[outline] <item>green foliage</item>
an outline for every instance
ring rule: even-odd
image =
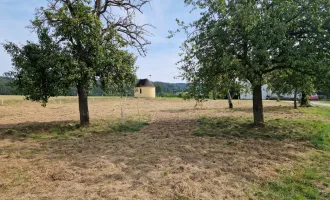
[[[62,52],[62,48],[49,37],[47,29],[40,28],[37,32],[39,40],[39,44],[35,44],[31,42],[21,48],[13,43],[8,43],[4,44],[5,50],[12,56],[12,60],[16,70],[7,74],[14,78],[12,85],[17,87],[17,92],[26,96],[26,98],[36,101],[41,101],[44,106],[47,102],[49,97],[61,95],[65,94],[69,88],[70,79],[63,79],[63,72],[66,76],[71,77],[72,72],[70,72],[70,64],[68,56]]]
[[[11,79],[6,77],[1,77],[0,75],[0,95],[12,95],[16,94],[12,86],[11,85],[12,80]]]
[[[330,14],[330,5],[328,0],[302,1],[285,1],[277,0],[273,1],[231,0],[208,1],[202,0],[185,0],[186,4],[201,12],[200,18],[188,25],[181,21],[177,20],[178,24],[189,36],[182,46],[182,59],[179,63],[181,64],[182,77],[193,84],[196,89],[193,93],[199,95],[204,95],[213,88],[216,83],[221,83],[227,90],[230,82],[248,83],[255,90],[254,112],[255,120],[263,120],[260,94],[262,85],[268,82],[271,73],[277,71],[282,73],[286,70],[292,70],[310,76],[314,76],[324,70],[328,72],[329,48],[330,34],[329,30]]]
[[[76,86],[79,99],[80,122],[85,125],[89,123],[88,100],[88,92],[99,83],[104,91],[127,93],[127,89],[136,81],[136,68],[135,63],[136,59],[132,54],[125,50],[128,46],[135,47],[141,53],[145,54],[145,45],[150,43],[143,37],[147,32],[144,25],[140,26],[134,22],[134,12],[142,7],[149,0],[134,1],[124,0],[120,3],[113,1],[102,1],[98,0],[92,1],[85,0],[65,1],[50,0],[48,6],[39,8],[30,28],[37,31],[39,43],[26,42],[28,43],[21,47],[10,42],[3,44],[4,48],[12,57],[12,61],[15,69],[7,75],[14,78],[13,85],[28,99],[41,102],[45,106],[49,98],[66,94]],[[126,17],[116,16],[109,12],[110,6],[125,10]]]
[[[173,95],[177,96],[177,92],[178,93],[186,92],[187,90],[187,84],[183,83],[171,83],[157,82],[157,81],[152,83],[156,86],[156,95],[162,97],[166,97],[166,95]]]
[[[330,124],[326,122],[310,120],[306,119],[276,119],[267,121],[267,125],[263,127],[254,127],[249,123],[249,119],[243,118],[224,117],[222,118],[210,118],[204,117],[198,120],[198,129],[193,133],[197,136],[226,137],[249,138],[257,138],[271,140],[282,140],[286,139],[297,140],[297,141],[302,140],[308,141],[317,148],[323,150],[330,151]]]
[[[318,74],[317,78],[316,79],[316,89],[317,87],[318,91],[323,91],[326,96],[330,96],[330,72],[326,70],[323,72]]]
[[[269,89],[271,89],[272,93],[281,94],[293,94],[295,91],[299,94],[304,93],[309,95],[315,92],[315,87],[316,79],[314,76],[310,76],[302,73],[291,70],[285,70],[284,72],[276,71],[272,72],[270,75],[268,82]]]
[[[180,96],[185,100],[187,100],[191,99],[191,97],[189,93],[184,93]]]
[[[99,82],[104,90],[111,90],[119,91],[126,85],[130,85],[134,83],[135,79],[135,57],[126,51],[119,49],[124,47],[124,43],[113,43],[108,41],[110,36],[102,38],[101,29],[102,29],[101,22],[94,14],[90,6],[85,5],[84,1],[74,1],[71,8],[64,4],[59,9],[47,8],[40,8],[39,13],[34,21],[32,25],[37,31],[39,40],[39,44],[35,44],[31,42],[24,46],[20,47],[12,43],[7,43],[3,45],[7,51],[13,58],[13,63],[15,67],[15,71],[8,73],[14,80],[14,85],[18,88],[20,93],[25,95],[29,99],[42,102],[47,103],[49,97],[67,94],[71,87],[80,87],[88,91]]]

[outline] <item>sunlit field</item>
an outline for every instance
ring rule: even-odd
[[[290,103],[271,101],[264,101],[266,123],[264,127],[252,127],[252,102],[234,100],[234,109],[230,110],[225,100],[209,100],[200,107],[195,107],[195,101],[185,101],[177,98],[143,99],[112,97],[89,97],[91,125],[87,127],[78,126],[79,118],[77,97],[64,97],[52,98],[46,107],[42,107],[39,103],[22,100],[22,96],[0,96],[4,103],[0,108],[0,199],[175,199],[179,200],[198,199],[330,199],[330,143],[329,139],[330,129],[330,108],[317,107],[294,109]]]

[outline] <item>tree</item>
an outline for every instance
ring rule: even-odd
[[[228,105],[231,110],[233,108],[232,97],[232,92],[235,91],[239,90],[240,86],[240,85],[234,78],[234,77],[227,74],[222,74],[211,78],[207,75],[203,75],[203,70],[201,70],[194,74],[195,75],[189,74],[189,76],[195,77],[189,81],[194,82],[195,82],[195,84],[191,84],[191,87],[197,87],[195,88],[191,88],[190,92],[191,96],[195,96],[195,98],[201,98],[205,99],[211,93],[213,97],[213,99],[216,99],[217,95],[219,95],[223,97],[227,97],[228,101]],[[200,95],[200,94],[204,94],[205,95]],[[195,93],[197,94],[192,94]]]
[[[141,7],[150,1],[148,0],[142,0],[138,1],[124,0],[119,1],[115,0],[50,0],[47,8],[39,8],[30,28],[38,32],[39,44],[29,42],[24,46],[20,47],[10,42],[5,44],[4,47],[11,56],[16,70],[8,74],[15,78],[14,83],[27,98],[36,101],[41,101],[45,106],[48,98],[64,94],[73,86],[77,88],[79,99],[80,123],[83,125],[89,124],[88,95],[89,90],[100,81],[103,90],[120,90],[134,83],[136,70],[135,63],[136,58],[132,54],[122,49],[129,46],[135,47],[141,55],[145,55],[146,51],[146,45],[151,43],[144,38],[149,32],[144,28],[148,25],[138,25],[134,23],[135,11],[141,12]],[[126,16],[118,16],[113,13],[114,8],[119,8],[125,11]]]
[[[311,76],[297,72],[297,71],[290,70],[287,70],[283,71],[274,71],[274,72],[270,74],[270,77],[268,81],[268,85],[272,92],[278,94],[279,97],[282,94],[294,94],[294,109],[297,109],[297,105],[298,95],[299,93],[301,98],[300,97],[301,106],[308,106],[309,104],[307,99],[308,99],[307,95],[304,98],[304,93],[305,94],[311,94],[315,89],[315,76]]]
[[[156,93],[158,96],[162,96],[163,90],[163,86],[159,84],[155,84],[156,89]]]
[[[324,71],[323,71],[316,76],[316,82],[315,86],[317,90],[325,95],[326,95],[327,100],[330,96],[330,71],[326,70]]]
[[[326,60],[329,56],[328,50],[329,46],[329,4],[327,0],[304,0],[300,1],[264,0],[222,0],[218,1],[202,0],[185,0],[185,4],[193,6],[193,9],[201,10],[201,18],[187,25],[183,22],[178,20],[178,25],[187,33],[188,37],[182,46],[182,57],[181,68],[185,78],[202,70],[209,72],[202,75],[205,80],[227,73],[235,74],[237,80],[250,84],[253,92],[253,105],[254,125],[264,124],[262,93],[262,85],[266,83],[271,72],[289,69],[305,74],[315,75],[320,68],[328,67]]]

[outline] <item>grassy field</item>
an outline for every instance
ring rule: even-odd
[[[178,200],[201,199],[330,199],[330,108],[319,107],[303,108],[293,110],[291,104],[272,101],[264,101],[266,126],[256,128],[251,125],[252,118],[251,101],[234,101],[234,110],[228,110],[226,101],[218,100],[210,100],[204,103],[203,108],[194,108],[195,102],[169,98],[151,100],[127,98],[90,98],[89,103],[92,124],[86,128],[77,125],[79,117],[76,97],[61,97],[52,99],[45,108],[38,103],[23,101],[21,97],[4,97],[5,103],[0,108],[0,199],[174,199]],[[125,114],[121,119],[121,108]]]
[[[323,100],[319,102],[330,104],[330,101],[325,101]]]

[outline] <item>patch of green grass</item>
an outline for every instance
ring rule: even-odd
[[[232,117],[212,118],[207,117],[203,117],[198,120],[198,127],[193,133],[197,136],[226,137],[253,138],[257,138],[271,140],[282,140],[286,139],[307,141],[319,149],[330,151],[330,124],[326,122],[313,120],[303,119],[274,119],[267,121],[264,127],[257,127],[251,126],[251,119],[245,118]]]
[[[179,194],[175,194],[175,200],[189,200],[190,198],[184,196]]]
[[[110,125],[111,130],[114,132],[137,132],[139,131],[147,125],[149,124],[149,123],[145,121],[133,120],[127,120],[122,123],[120,122],[115,123]]]
[[[327,120],[330,120],[330,107],[319,107],[315,106],[313,107],[303,108],[299,108],[299,111],[305,114],[312,116],[318,116],[323,118]]]
[[[298,166],[298,164],[291,170],[283,171],[277,179],[273,180],[269,180],[262,183],[256,185],[256,189],[254,193],[250,198],[253,199],[295,200],[306,200],[310,199],[317,200],[323,200],[330,199],[330,171],[329,167],[330,161],[330,155],[318,152],[314,152],[309,159],[311,162],[302,161]]]

